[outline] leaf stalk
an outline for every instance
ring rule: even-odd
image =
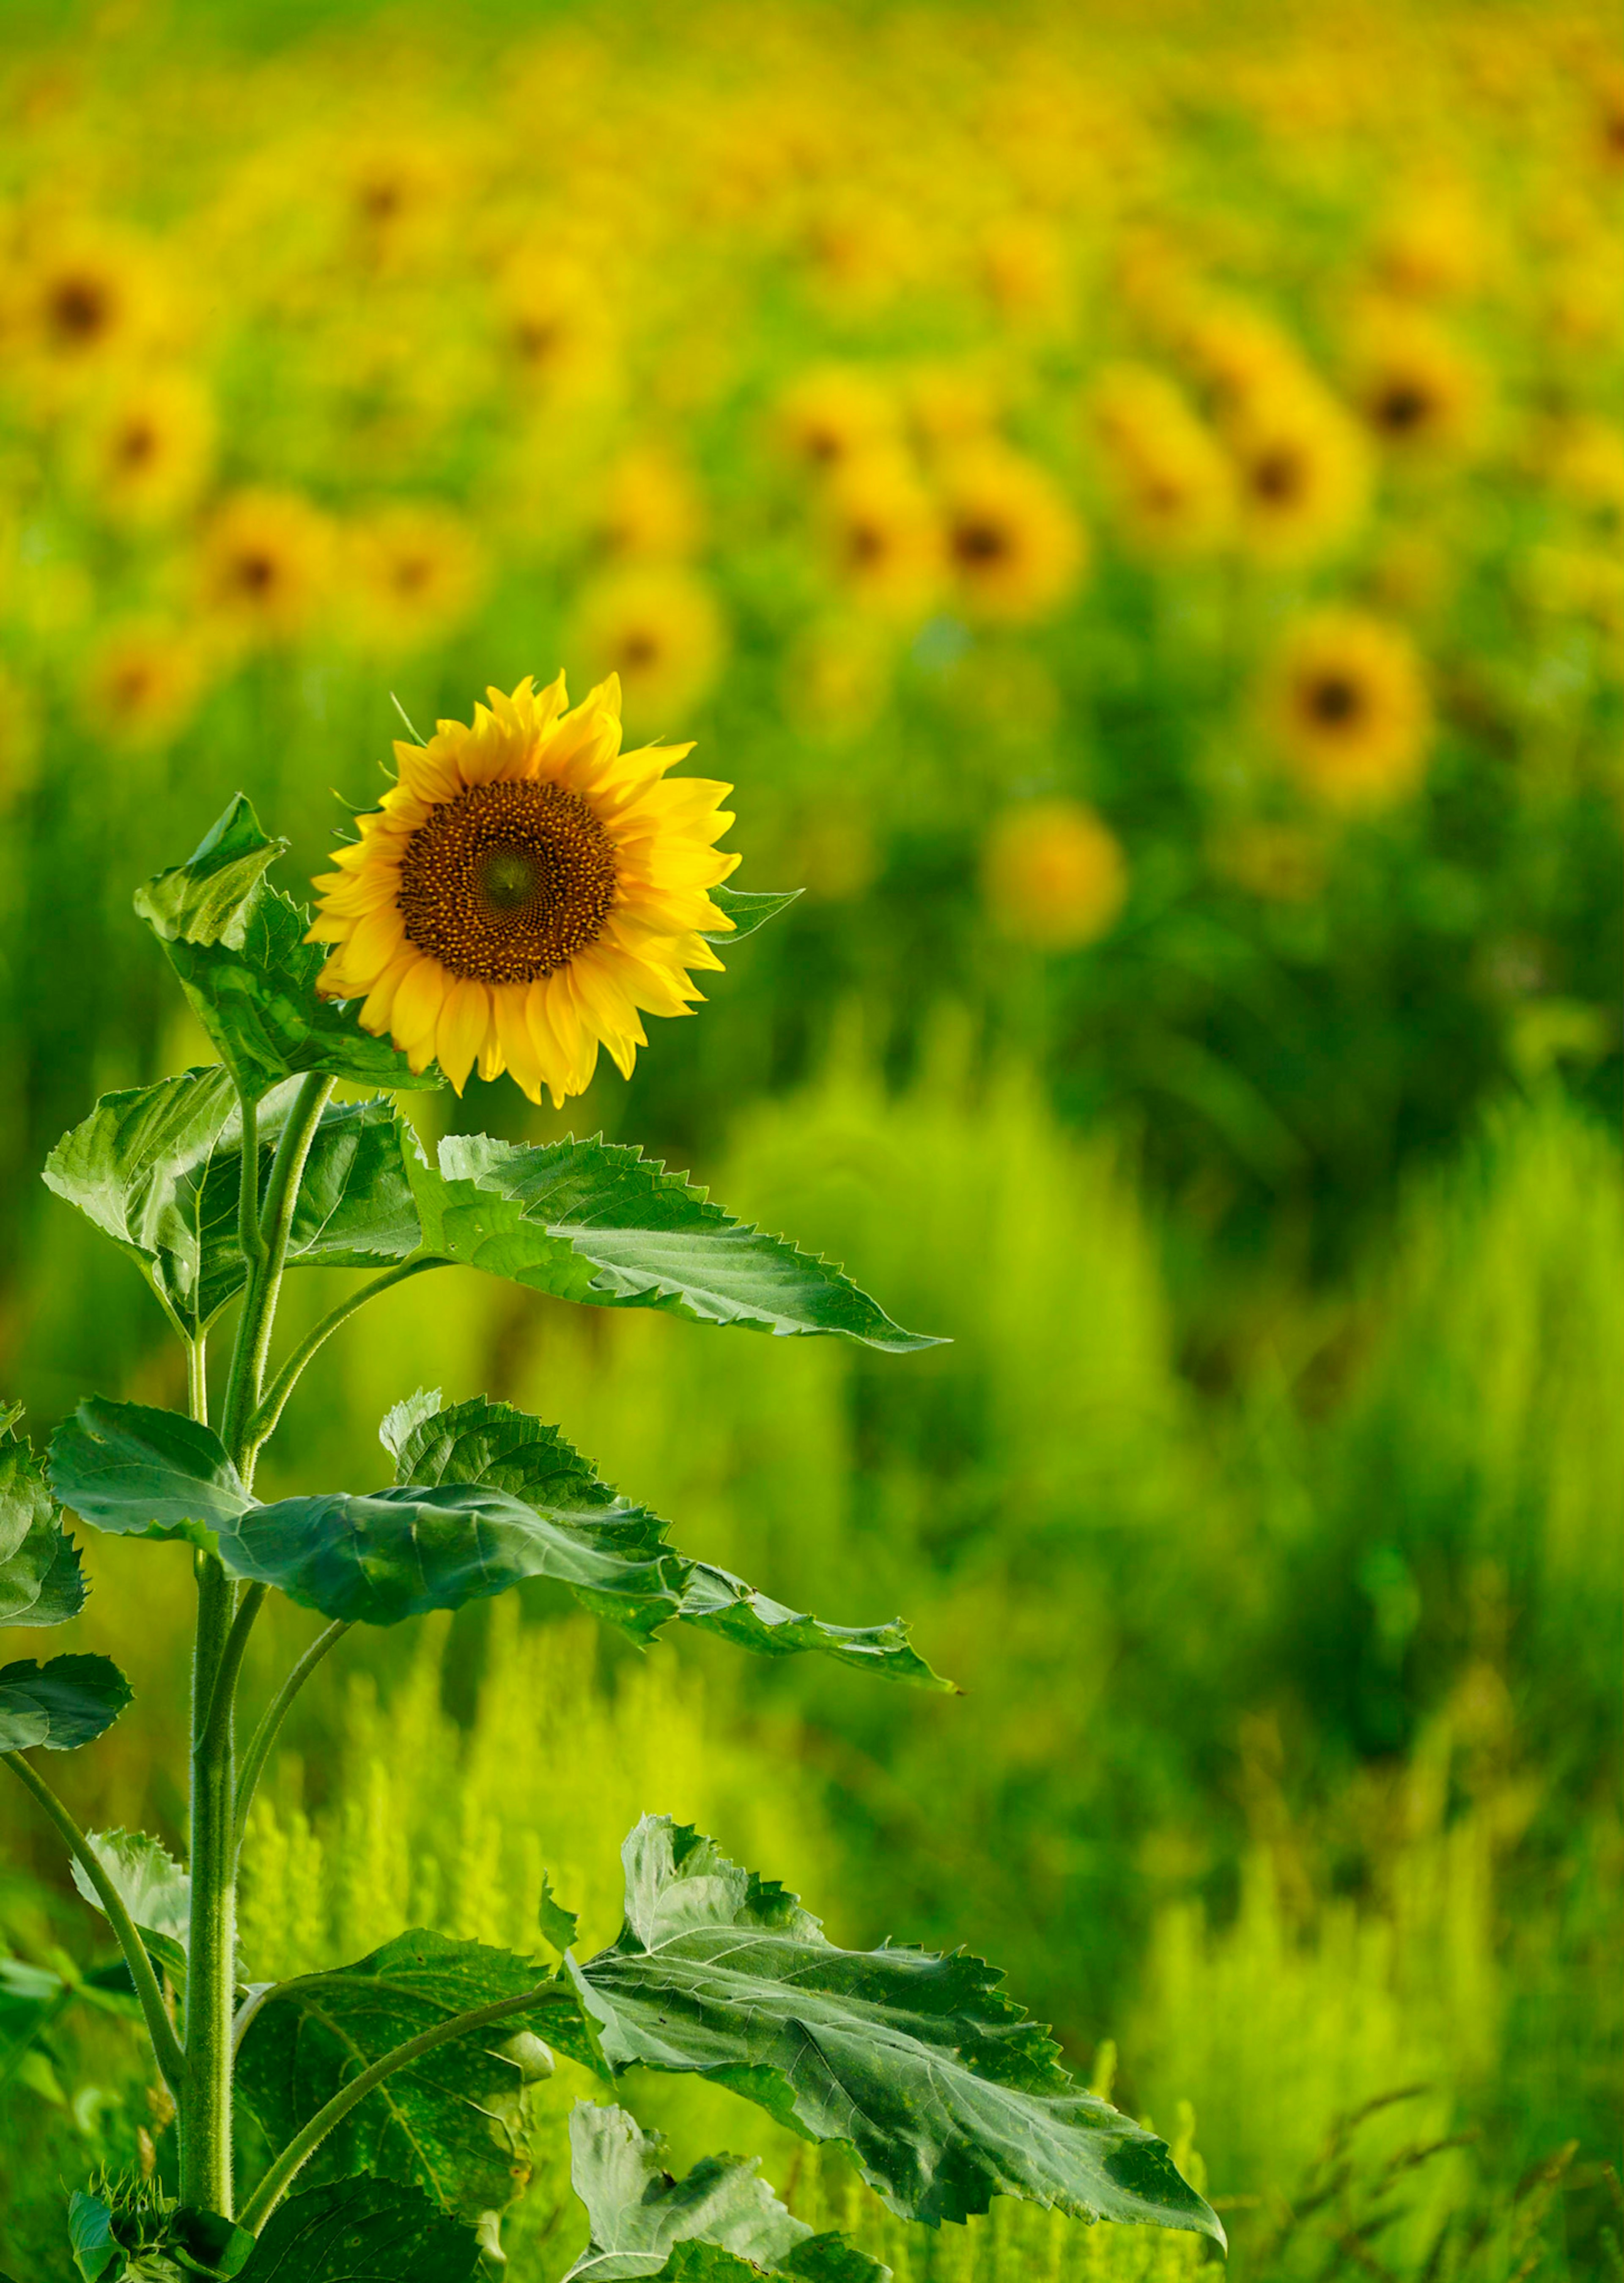
[[[311,1674],[351,1627],[348,1621],[335,1620],[320,1633],[294,1664],[262,1716],[245,1750],[237,1783],[235,1808],[235,1848],[240,1852],[249,1812],[267,1759],[291,1705]]]

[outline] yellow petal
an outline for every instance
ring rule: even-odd
[[[388,1029],[400,984],[421,955],[414,947],[408,946],[376,980],[360,1011],[359,1018],[361,1027],[375,1035],[383,1035]]]
[[[396,1045],[407,1053],[413,1071],[421,1073],[434,1057],[436,1034],[441,1009],[451,977],[438,961],[425,956],[418,959],[406,972],[397,986],[390,1024],[391,1034]]]
[[[445,1074],[459,1095],[492,1028],[493,1017],[489,987],[477,978],[455,978],[444,997],[436,1029],[436,1056]]]
[[[492,988],[495,1032],[503,1062],[524,1093],[533,1102],[540,1102],[543,1071],[526,1016],[526,1006],[532,986],[523,983],[495,986]]]

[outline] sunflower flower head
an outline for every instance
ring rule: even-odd
[[[719,806],[731,787],[711,780],[666,778],[689,745],[622,751],[619,684],[612,676],[570,711],[563,675],[538,693],[528,677],[509,696],[493,688],[470,724],[442,721],[427,745],[396,744],[399,775],[377,809],[359,818],[359,839],[335,852],[308,940],[331,946],[318,986],[329,997],[360,1000],[362,1028],[392,1039],[419,1072],[435,1059],[459,1094],[475,1065],[487,1080],[507,1070],[533,1102],[546,1087],[556,1107],[589,1084],[602,1045],[628,1078],[645,1035],[640,1014],[684,1015],[701,996],[688,970],[721,967],[704,936],[734,924],[710,898],[739,861],[713,845],[734,821]]]

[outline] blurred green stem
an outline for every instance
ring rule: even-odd
[[[335,1621],[325,1628],[292,1667],[258,1725],[245,1751],[237,1785],[235,1812],[235,1842],[240,1851],[247,1817],[262,1770],[288,1710],[307,1679],[351,1626],[345,1621]]]
[[[174,2094],[181,2095],[186,2061],[167,2010],[154,1968],[122,1897],[77,1822],[21,1752],[0,1754],[52,1822],[97,1893],[118,1941],[133,1981],[160,2072]]]
[[[250,1420],[246,1431],[253,1449],[257,1450],[274,1431],[284,1406],[307,1367],[328,1338],[354,1313],[384,1291],[428,1270],[451,1264],[438,1258],[427,1257],[410,1260],[378,1275],[335,1306],[307,1336],[283,1366]]]

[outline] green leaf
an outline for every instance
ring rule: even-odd
[[[190,1882],[189,1875],[159,1841],[145,1834],[115,1830],[87,1835],[91,1848],[125,1905],[152,1957],[179,1983],[183,1982],[189,1932]],[[82,1866],[75,1859],[71,1866],[74,1883],[82,1896],[99,1911],[105,1907]]]
[[[13,1429],[20,1409],[12,1409],[0,1420],[0,1624],[35,1627],[63,1623],[80,1614],[88,1594],[76,1545],[62,1528],[62,1511],[47,1485],[43,1461]]]
[[[719,947],[739,942],[797,900],[804,891],[797,889],[787,892],[752,892],[734,890],[725,884],[709,890],[710,900],[734,923],[731,930],[701,931],[704,940]]]
[[[150,1087],[104,1096],[86,1120],[62,1139],[46,1163],[44,1180],[135,1258],[183,1337],[195,1337],[243,1288],[245,1269],[237,1237],[242,1122],[237,1089],[224,1069],[193,1070]],[[289,1266],[377,1267],[408,1257],[418,1244],[419,1230],[391,1103],[382,1100],[328,1105],[316,1129],[290,1231]],[[292,1079],[272,1090],[260,1105],[258,1126],[260,1190],[299,1083]]]
[[[102,2278],[119,2275],[128,2263],[128,2252],[113,2232],[113,2215],[109,2206],[97,2196],[76,2190],[70,2198],[68,2217],[69,2243],[77,2268],[85,2283],[102,2283]]]
[[[157,876],[136,893],[135,908],[163,942],[190,1001],[226,1065],[245,1092],[258,1096],[283,1079],[312,1071],[392,1088],[439,1087],[437,1073],[415,1074],[391,1043],[362,1032],[346,1004],[320,998],[315,986],[326,957],[322,947],[303,941],[311,922],[308,912],[270,886],[264,875],[287,844],[266,838],[247,799],[239,794],[186,863]]]
[[[632,2116],[617,2108],[579,2103],[569,2118],[572,2186],[589,2214],[590,2242],[563,2282],[626,2283],[626,2279],[680,2274],[717,2278],[719,2283],[749,2283],[752,2272],[845,2279],[845,2283],[883,2283],[890,2271],[833,2234],[820,2236],[789,2212],[757,2174],[758,2158],[705,2157],[680,2181],[666,2171],[663,2137],[641,2131]]]
[[[228,1525],[252,1503],[224,1447],[212,1430],[175,1413],[91,1397],[80,1403],[76,1415],[59,1428],[50,1448],[50,1479],[58,1497],[84,1521],[109,1533],[162,1539],[180,1538],[213,1549],[215,1531]]]
[[[561,1905],[554,1896],[549,1874],[544,1871],[538,1914],[538,1922],[544,1939],[561,1954],[571,1947],[576,1938],[579,1922],[578,1915]]]
[[[729,1862],[711,1841],[666,1818],[644,1818],[626,1843],[626,1920],[615,1946],[579,1967],[567,1960],[610,2065],[698,2073],[745,2095],[810,2139],[849,2143],[865,2177],[898,2214],[934,2224],[985,2211],[994,2193],[1017,2195],[1076,2215],[1194,2230],[1224,2241],[1218,2219],[1179,2176],[1163,2143],[1072,2082],[1045,2033],[997,1989],[1001,1976],[975,1958],[888,1946],[865,1953],[837,1949],[792,1895]]]
[[[481,2254],[478,2235],[444,2215],[416,2190],[385,2181],[357,2177],[304,2190],[281,2202],[266,2224],[245,2265],[239,2271],[237,2283],[471,2283]]]
[[[420,1389],[392,1407],[379,1425],[378,1438],[393,1461],[399,1462],[403,1446],[416,1427],[442,1408],[442,1391],[438,1389]]]
[[[58,1656],[42,1666],[31,1660],[11,1663],[0,1668],[0,1752],[35,1749],[71,1749],[89,1742],[107,1730],[132,1700],[133,1693],[119,1669],[103,1656],[76,1654]]]
[[[408,1142],[407,1165],[418,1204],[425,1254],[478,1267],[557,1297],[594,1305],[659,1307],[700,1323],[744,1326],[787,1335],[840,1334],[874,1347],[902,1353],[940,1343],[901,1329],[837,1268],[786,1242],[735,1220],[685,1180],[632,1149],[592,1139],[524,1148],[484,1136],[456,1135],[443,1140],[433,1168]]]
[[[534,1962],[504,1952],[420,1929],[405,1933],[355,1964],[284,1984],[262,1999],[243,2037],[237,2068],[237,2088],[270,2149],[279,2149],[354,2076],[391,2050],[459,2014],[533,1991],[535,2003],[484,2030],[447,2042],[385,2079],[328,2137],[311,2165],[323,2178],[361,2172],[416,2186],[469,2217],[503,2206],[522,2192],[529,2176],[527,2085],[546,2070],[533,2049],[539,2038],[594,2068],[594,2048],[572,1990]]]

